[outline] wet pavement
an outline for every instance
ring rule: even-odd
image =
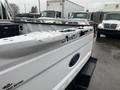
[[[120,39],[105,38],[103,37],[99,39],[95,42],[93,53],[93,56],[98,58],[98,60],[97,64],[96,69],[93,76],[88,90],[120,90]]]

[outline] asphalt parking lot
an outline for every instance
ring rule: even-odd
[[[98,60],[96,68],[93,76],[88,90],[120,90],[120,39],[117,39],[107,38],[104,37],[99,39],[95,42],[93,53],[93,56],[98,58]]]

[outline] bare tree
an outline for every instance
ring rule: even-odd
[[[13,12],[14,16],[20,13],[20,9],[19,8],[16,4],[12,3],[10,5]]]
[[[30,14],[31,13],[38,13],[38,11],[37,6],[32,6]]]

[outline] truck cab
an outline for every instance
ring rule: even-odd
[[[68,23],[71,24],[76,24],[85,25],[89,25],[90,23],[89,24],[90,18],[90,14],[87,12],[73,12],[69,14],[68,15],[69,19],[68,17],[69,21]]]
[[[49,10],[45,10],[47,11],[43,11],[41,17],[52,18],[61,18],[61,12],[57,11]]]
[[[50,10],[46,10],[41,12],[41,17],[38,19],[43,23],[61,23],[60,18],[61,20],[61,12],[59,11]]]
[[[118,12],[114,12],[112,13],[106,13],[104,16],[104,20],[103,18],[102,24],[101,22],[98,26],[98,31],[97,35],[99,38],[101,34],[108,36],[119,36],[120,34],[120,13]]]

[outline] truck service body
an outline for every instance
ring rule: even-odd
[[[49,90],[64,90],[67,86],[82,68],[90,58],[92,52],[93,38],[93,32],[92,28],[87,26],[82,29],[80,28],[71,28],[58,31],[50,31],[32,32],[28,34],[12,37],[0,39],[0,45],[1,49],[0,54],[0,83],[1,81],[0,88],[2,90],[13,90],[11,89],[20,90]],[[25,24],[25,27],[30,26],[30,23],[26,23],[28,24]],[[83,33],[84,31],[84,34],[80,34]]]

